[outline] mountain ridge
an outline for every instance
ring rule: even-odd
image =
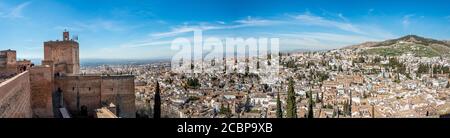
[[[443,56],[450,57],[450,41],[446,40],[438,40],[430,38],[423,37],[415,35],[407,35],[402,37],[378,42],[365,42],[360,44],[348,46],[341,49],[360,49],[365,54],[375,54],[389,56],[396,56],[408,53],[412,53],[416,56],[425,57],[430,57]]]
[[[428,38],[416,35],[407,35],[402,37],[394,39],[390,39],[388,40],[375,42],[373,41],[364,42],[360,44],[353,45],[341,48],[344,49],[353,48],[370,47],[387,46],[403,41],[403,42],[407,42],[426,45],[434,44],[438,44],[450,47],[450,40],[438,40],[430,38]]]

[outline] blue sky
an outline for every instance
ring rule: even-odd
[[[177,52],[170,49],[170,41],[178,37],[193,37],[192,29],[202,29],[204,37],[212,36],[221,38],[230,37],[273,37],[280,38],[281,49],[332,49],[368,41],[376,41],[394,38],[409,34],[415,34],[432,38],[450,40],[450,0],[403,0],[393,1],[375,0],[371,1],[351,0],[217,0],[114,0],[0,0],[0,49],[16,49],[19,58],[43,58],[43,41],[61,39],[63,29],[68,29],[71,33],[79,36],[80,58],[111,58],[140,59],[168,57]]]

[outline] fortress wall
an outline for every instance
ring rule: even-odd
[[[17,67],[15,66],[8,66],[4,68],[0,67],[0,76],[4,76],[15,75],[13,74],[17,73]]]
[[[31,95],[31,100],[33,112],[33,116],[37,118],[50,118],[54,117],[53,112],[52,96],[53,88],[53,77],[52,68],[48,66],[39,66],[35,67],[32,67],[30,70]]]
[[[0,76],[6,76],[17,73],[17,66],[16,55],[16,51],[8,50],[6,51],[0,51]]]
[[[57,66],[63,66],[61,67],[56,67],[55,72],[62,72],[72,74],[78,74],[79,72],[79,55],[78,51],[79,45],[77,42],[73,41],[51,41],[47,42],[44,42],[44,60],[49,61],[53,61],[53,63]]]
[[[102,102],[108,104],[113,103],[118,107],[117,112],[118,112],[120,117],[129,118],[134,118],[135,116],[136,109],[135,105],[134,82],[134,76],[104,76],[102,77],[101,94],[101,98]]]
[[[135,108],[134,81],[134,76],[81,76],[77,75],[75,76],[68,76],[56,77],[55,82],[55,89],[61,88],[63,94],[64,102],[68,110],[73,113],[79,112],[79,108],[84,105],[88,107],[88,111],[89,115],[94,115],[94,110],[100,108],[105,105],[112,103],[118,107],[119,115],[120,117],[129,118],[134,118],[136,109]],[[80,103],[77,106],[77,101]]]
[[[1,83],[0,84],[0,118],[32,118],[31,98],[30,83],[29,77],[30,77],[28,70],[22,73]]]
[[[55,62],[55,64],[62,63],[73,64],[74,62],[72,58],[73,56],[73,51],[74,47],[78,44],[76,42],[68,41],[52,41],[48,42],[44,42],[44,60],[51,60]]]
[[[95,109],[100,108],[101,106],[100,98],[101,78],[100,76],[66,76],[62,77],[57,77],[55,80],[55,89],[61,88],[62,92],[65,106],[71,113],[76,113],[80,111],[82,106],[86,106],[88,110],[88,115],[92,117],[95,113]]]

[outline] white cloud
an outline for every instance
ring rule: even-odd
[[[150,35],[150,36],[158,38],[174,36],[184,33],[191,32],[197,30],[207,31],[208,30],[214,30],[233,29],[246,27],[263,26],[267,26],[272,25],[277,23],[281,23],[281,21],[274,20],[260,19],[248,17],[247,19],[237,20],[232,23],[234,24],[227,24],[224,22],[220,21],[212,23],[204,22],[194,25],[188,25],[190,24],[185,22],[183,26],[172,27],[171,31],[166,32],[154,33]]]
[[[27,2],[23,3],[15,7],[10,13],[10,17],[17,18],[21,18],[23,17],[22,12],[25,7],[26,7],[30,4],[32,3],[30,2]]]
[[[413,14],[409,14],[404,16],[403,17],[402,24],[404,28],[408,28],[409,27],[411,22],[410,19],[410,18],[416,16]]]
[[[342,30],[360,34],[367,34],[358,28],[354,26],[355,25],[349,23],[341,22],[330,20],[324,18],[319,16],[315,16],[310,14],[300,14],[293,17],[298,21],[298,22],[307,25],[311,25],[327,27],[335,27]]]
[[[289,47],[291,50],[296,49],[318,49],[316,48],[323,49],[324,47],[331,46],[315,39],[307,38],[283,38],[281,39],[280,40],[280,45],[282,45],[282,48]]]
[[[170,46],[172,43],[173,39],[165,39],[150,37],[149,37],[142,40],[128,42],[120,45],[121,48],[136,48],[152,46]],[[214,37],[217,38],[225,38],[230,36],[224,35],[203,35],[204,38]],[[187,39],[192,42],[194,41],[193,38],[189,38],[189,37],[185,39]]]
[[[132,28],[128,26],[126,27],[119,23],[119,22],[111,20],[107,20],[97,19],[99,20],[95,20],[83,22],[76,22],[72,24],[70,24],[66,26],[57,26],[53,28],[59,30],[67,29],[73,31],[90,31],[94,32],[103,31],[108,31],[113,32],[122,31]]]
[[[22,3],[12,8],[5,10],[7,11],[0,12],[0,17],[5,18],[12,18],[10,19],[18,18],[22,18],[24,17],[22,13],[25,8],[32,3],[30,2],[26,2]]]
[[[281,36],[284,36],[298,38],[308,38],[318,40],[327,41],[331,41],[336,42],[353,44],[358,43],[369,41],[378,41],[379,39],[358,35],[339,34],[333,33],[313,32],[301,32],[303,33],[291,34],[281,34]]]
[[[360,25],[359,27],[366,32],[367,32],[368,35],[365,35],[375,38],[384,40],[387,39],[392,39],[398,37],[398,36],[393,34],[389,31],[379,27],[380,26],[372,25]]]
[[[222,24],[227,24],[223,21],[216,21],[217,23]]]
[[[232,21],[228,23],[216,21],[210,23],[206,22],[196,23],[194,24],[186,22],[181,26],[172,27],[170,31],[150,34],[148,41],[127,44],[121,45],[125,47],[137,47],[157,45],[167,45],[170,43],[166,41],[159,41],[163,38],[168,38],[196,30],[200,30],[204,31],[211,30],[235,29],[240,28],[262,26],[280,27],[287,26],[315,26],[343,30],[345,33],[340,34],[327,32],[298,32],[290,33],[290,30],[277,30],[277,32],[284,31],[277,34],[275,33],[268,33],[274,37],[279,37],[283,39],[284,43],[302,45],[318,46],[328,48],[330,47],[343,46],[360,43],[368,41],[376,41],[396,37],[388,31],[387,31],[374,25],[366,24],[356,24],[350,23],[346,17],[341,13],[331,13],[329,12],[326,14],[334,17],[340,21],[329,19],[324,16],[316,16],[308,12],[303,14],[290,15],[286,14],[282,17],[268,19],[254,18],[250,16],[244,19]],[[267,30],[262,32],[255,32],[255,35],[266,32],[271,30]]]
[[[281,37],[281,45],[297,49],[332,49],[334,48],[347,46],[357,44],[369,41],[378,41],[382,40],[382,39],[365,36],[360,35],[344,34],[333,33],[317,32],[301,32],[297,33],[277,34],[274,35],[277,35]]]
[[[341,19],[348,22],[348,19],[345,17],[344,16],[342,13],[339,13],[337,16]]]
[[[138,42],[123,44],[119,47],[124,48],[136,48],[140,47],[153,46],[168,45],[170,45],[172,41],[149,41],[151,40],[147,41]]]
[[[307,13],[295,15],[289,15],[297,21],[293,23],[314,26],[333,28],[356,34],[359,36],[369,36],[375,38],[379,38],[383,39],[388,38],[392,38],[396,36],[390,33],[390,32],[383,29],[375,25],[371,24],[363,23],[357,24],[349,22],[349,20],[341,13],[335,14],[330,12],[326,12],[327,15],[330,15],[338,18],[345,21],[345,22],[333,20],[327,18],[323,16],[316,16],[311,13],[307,12]]]
[[[237,20],[227,25],[225,22],[214,22],[210,23],[204,22],[193,25],[189,25],[189,23],[185,23],[181,26],[177,26],[173,27],[170,31],[166,32],[162,32],[150,34],[150,36],[157,38],[169,37],[174,36],[185,33],[194,31],[195,30],[204,30],[202,31],[213,30],[234,29],[239,28],[261,26],[270,26],[277,25],[288,24],[292,25],[292,23],[297,24],[310,25],[326,27],[334,27],[342,30],[360,34],[368,34],[361,30],[353,24],[344,22],[340,22],[326,19],[322,17],[318,16],[314,16],[310,13],[307,13],[294,16],[290,16],[286,20],[285,18],[281,19],[265,19],[253,18],[249,16],[245,19]],[[348,21],[348,19],[342,14],[335,14],[339,18]]]
[[[328,16],[335,18],[337,18],[343,21],[348,22],[350,21],[345,17],[343,13],[336,13],[328,11],[324,9],[319,9],[322,11],[322,15],[323,17]],[[308,11],[303,14],[307,15],[314,15],[310,12]]]
[[[273,20],[263,19],[253,18],[250,16],[248,16],[247,19],[239,20],[238,20],[234,22],[238,23],[234,28],[244,27],[255,26],[264,26],[273,25],[278,23],[282,23],[284,21],[277,20]]]
[[[197,30],[203,30],[203,31],[216,29],[223,28],[219,26],[203,25],[187,26],[187,25],[185,26],[177,27],[173,27],[170,32],[165,32],[155,33],[151,34],[152,37],[159,38],[174,36],[180,34],[190,32]]]
[[[113,31],[120,31],[124,29],[119,26],[118,26],[116,22],[112,21],[104,20],[95,20],[97,21],[87,22],[80,22],[76,23],[76,25],[82,28],[83,28],[94,31],[102,30]]]

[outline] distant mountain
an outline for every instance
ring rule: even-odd
[[[168,62],[171,60],[167,58],[149,59],[101,59],[87,58],[85,59],[81,59],[81,66],[90,66],[109,65],[136,65],[149,64],[163,62]]]
[[[414,35],[408,35],[397,39],[389,40],[385,41],[380,43],[379,46],[385,46],[394,44],[400,42],[408,42],[418,44],[426,45],[430,45],[434,44],[447,46],[450,47],[450,44],[445,41],[441,41],[433,39],[427,38],[422,37]]]
[[[414,54],[415,56],[426,57],[430,57],[441,56],[450,57],[450,41],[444,41],[438,40],[422,37],[415,35],[408,35],[397,39],[393,39],[380,42],[368,42],[343,48],[344,49],[362,49],[364,54],[374,54],[390,56],[396,56],[408,53]]]
[[[341,48],[343,49],[349,49],[362,48],[369,47],[373,47],[379,44],[381,42],[365,42],[360,44],[348,46],[346,47]]]

